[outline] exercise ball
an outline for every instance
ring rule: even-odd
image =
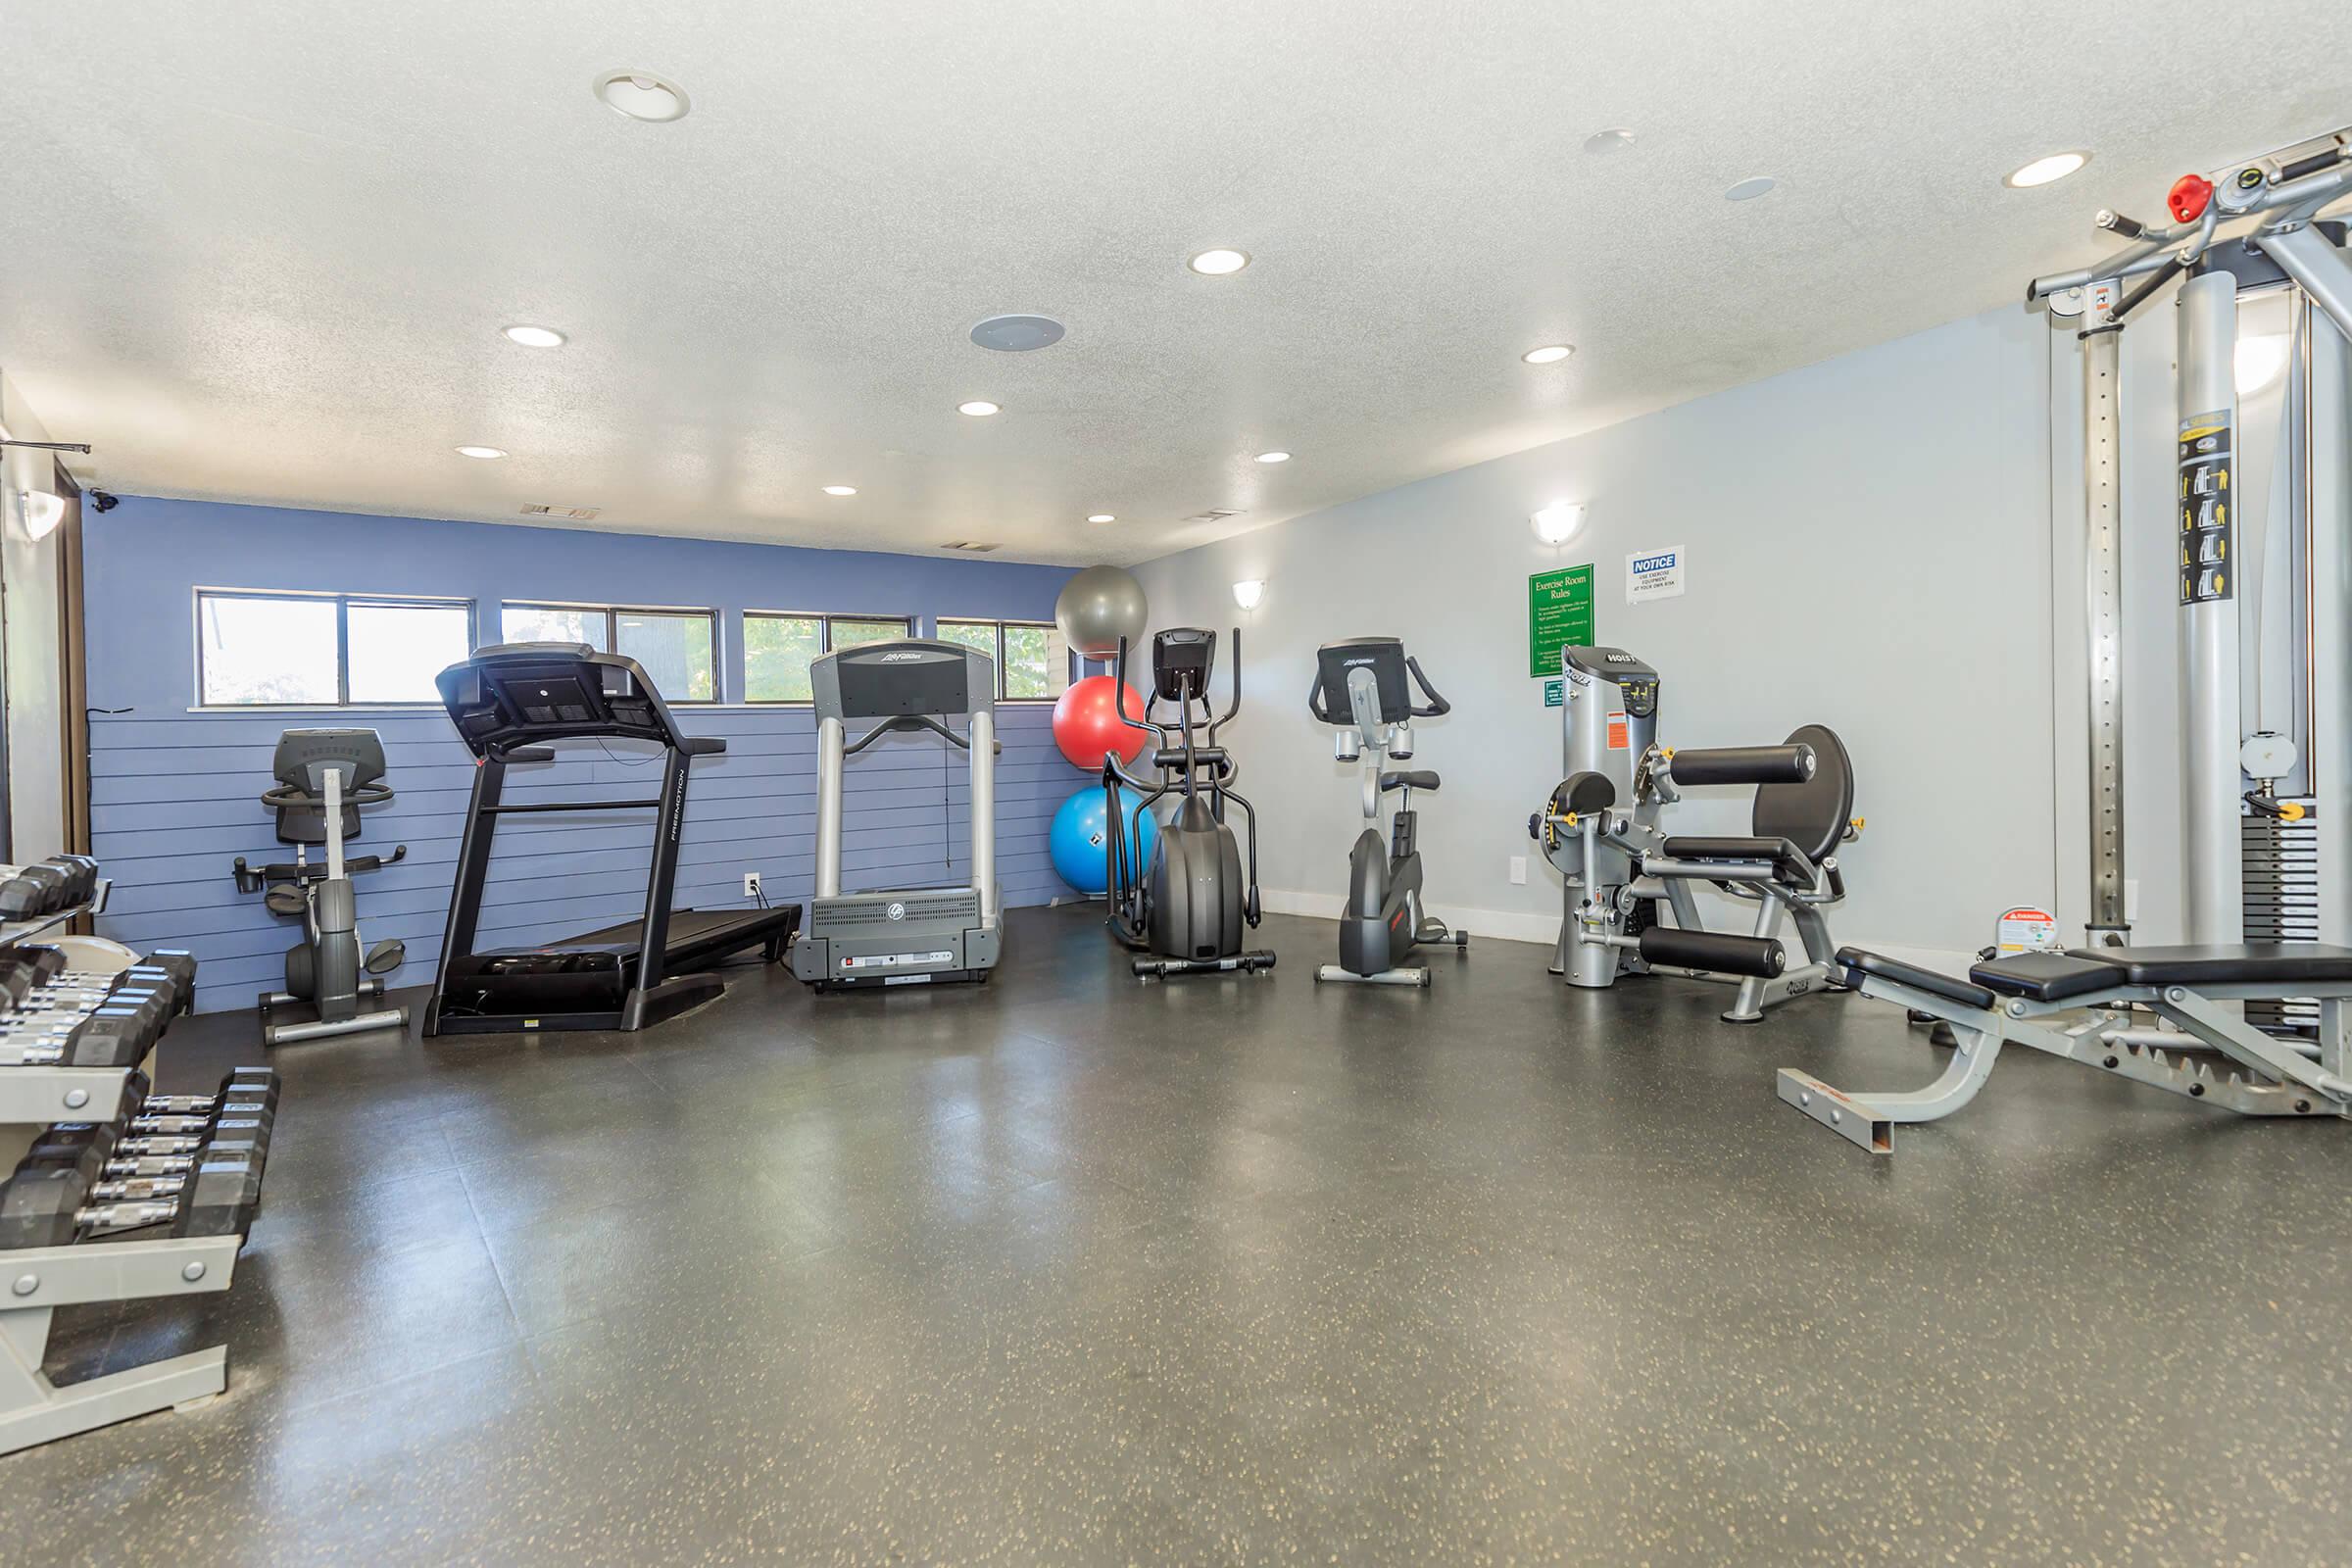
[[[1050,858],[1056,872],[1073,890],[1097,895],[1106,891],[1108,867],[1104,790],[1099,785],[1088,785],[1073,793],[1056,811],[1050,829]],[[1148,865],[1158,828],[1151,811],[1143,811],[1138,825],[1136,811],[1143,799],[1136,791],[1120,787],[1121,808],[1131,836],[1127,851],[1131,871],[1137,876]]]
[[[1091,675],[1069,686],[1055,702],[1051,727],[1057,746],[1068,760],[1084,769],[1100,770],[1106,755],[1116,755],[1123,763],[1132,763],[1152,738],[1150,731],[1132,728],[1121,721],[1116,705],[1116,679],[1109,675]],[[1126,710],[1129,716],[1140,722],[1145,712],[1145,699],[1131,686],[1127,689]]]
[[[1056,600],[1055,621],[1069,647],[1085,658],[1109,659],[1116,656],[1119,640],[1124,636],[1132,650],[1141,646],[1147,625],[1148,604],[1141,583],[1127,570],[1110,566],[1094,566],[1079,571],[1065,585]]]

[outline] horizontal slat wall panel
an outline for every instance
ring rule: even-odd
[[[257,992],[282,984],[282,956],[298,929],[234,889],[229,864],[292,858],[258,801],[281,728],[331,722],[318,715],[205,713],[92,717],[93,848],[116,885],[100,933],[138,949],[183,945],[199,956],[201,1008],[250,1007]],[[741,873],[760,870],[769,902],[804,902],[813,887],[815,735],[807,709],[677,709],[688,732],[726,738],[728,753],[694,763],[677,886],[678,906],[741,906]],[[385,742],[395,800],[369,811],[352,854],[384,854],[403,844],[406,858],[359,880],[363,939],[405,941],[409,958],[393,985],[430,984],[475,767],[440,712],[360,711],[343,720],[376,727]],[[500,825],[481,925],[483,947],[543,942],[637,915],[642,906],[654,814],[616,809],[562,818],[514,817]],[[930,885],[968,876],[969,792],[965,757],[930,737],[894,736],[850,760],[844,830],[845,885],[853,889]],[[1000,887],[1007,906],[1041,904],[1066,891],[1052,869],[1046,841],[1054,812],[1088,778],[1053,746],[1050,708],[1000,708],[997,820]],[[649,798],[660,792],[660,758],[646,748],[615,742],[567,744],[558,763],[510,770],[508,801]]]

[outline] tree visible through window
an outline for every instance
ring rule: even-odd
[[[943,619],[938,622],[940,639],[978,649],[993,661],[997,669],[997,699],[1012,701],[1052,701],[1069,685],[1069,654],[1055,625],[1041,623]]]
[[[465,660],[471,652],[471,605],[464,601],[420,601],[343,595],[278,595],[200,589],[196,602],[199,703],[208,706],[334,706],[437,702],[434,678],[442,668]]]
[[[911,622],[906,617],[802,614],[747,611],[744,618],[746,661],[746,700],[750,702],[806,703],[813,698],[808,668],[815,658],[829,651],[908,637]]]

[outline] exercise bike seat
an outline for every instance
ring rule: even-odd
[[[1380,776],[1380,788],[1384,792],[1399,788],[1403,788],[1436,792],[1440,787],[1440,776],[1434,771],[1415,770],[1384,772]]]

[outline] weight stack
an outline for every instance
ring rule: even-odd
[[[2254,812],[2240,818],[2241,835],[2243,928],[2247,942],[2319,941],[2318,822],[2312,812],[2315,803],[2303,802],[2307,815],[2292,822]],[[2311,1000],[2245,1003],[2246,1020],[2267,1032],[2317,1037],[2318,1004]]]

